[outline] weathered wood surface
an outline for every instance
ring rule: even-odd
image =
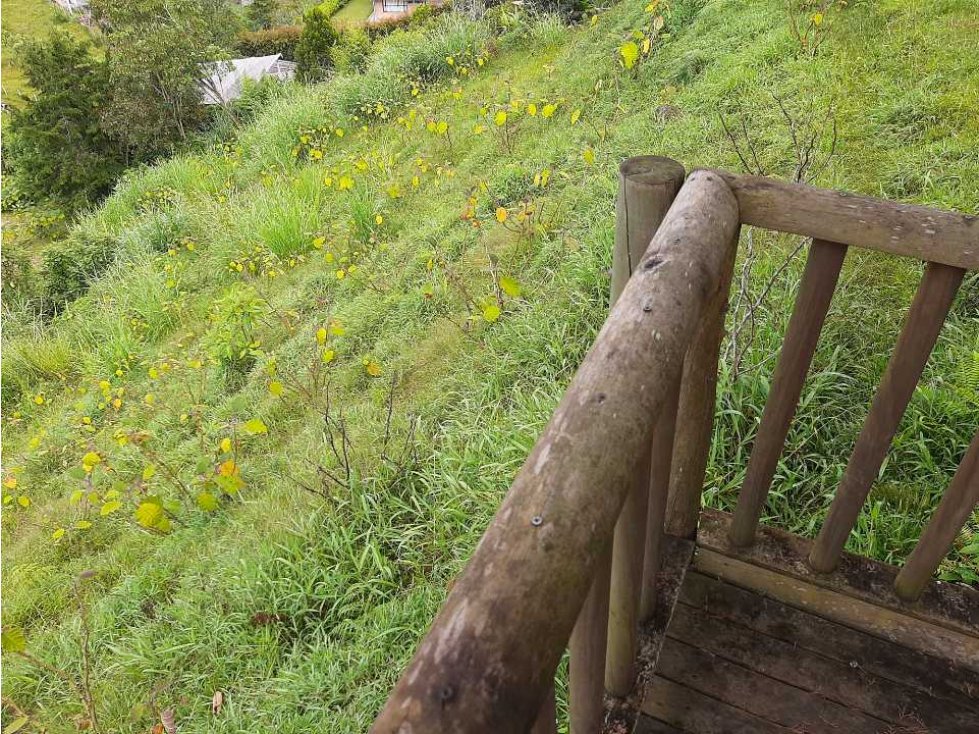
[[[530,734],[557,734],[557,716],[555,692],[553,684],[546,695],[534,724],[530,731]]]
[[[692,538],[695,534],[700,511],[703,483],[709,456],[716,402],[716,390],[720,349],[724,334],[724,323],[740,228],[736,228],[732,236],[728,259],[724,265],[719,288],[705,309],[696,334],[684,360],[674,441],[670,487],[667,510],[666,531],[678,537]]]
[[[710,606],[694,607],[681,604],[676,609],[668,631],[669,637],[697,647],[706,653],[786,684],[798,691],[812,692],[811,702],[803,707],[807,714],[818,712],[824,699],[834,704],[828,716],[819,715],[820,721],[830,722],[840,706],[900,726],[912,715],[933,730],[966,732],[973,730],[978,712],[974,707],[979,701],[968,699],[960,694],[941,698],[914,686],[871,675],[862,665],[859,649],[846,648],[843,640],[831,640],[848,661],[834,659],[808,649],[803,641],[786,642],[759,631],[755,625],[745,627],[714,615]],[[778,604],[766,608],[769,616],[779,614]],[[769,624],[785,623],[782,619],[774,618]],[[799,694],[791,694],[782,699],[787,702]],[[856,721],[843,730],[852,731]],[[809,619],[796,619],[807,624]],[[818,731],[807,726],[807,731]]]
[[[653,614],[657,597],[657,578],[660,570],[664,537],[666,508],[668,498],[679,396],[679,381],[670,390],[662,412],[654,429],[650,474],[646,538],[643,562],[642,585],[640,598],[639,619],[641,623],[647,621]]]
[[[737,664],[703,649],[698,641],[688,642],[669,636],[662,650],[657,668],[657,674],[789,729],[802,730],[812,734],[836,734],[841,731],[852,732],[874,732],[879,730],[880,720],[856,709],[848,707],[759,672],[752,664],[748,666]]]
[[[606,660],[594,662],[595,668],[589,673],[604,678],[605,686],[613,695],[624,696],[632,687],[635,676],[634,662],[637,648],[639,600],[641,591],[643,550],[646,540],[646,524],[650,487],[650,446],[644,449],[639,459],[632,489],[629,493],[615,527],[610,575],[607,624],[596,618],[589,635],[607,635]],[[627,159],[620,165],[616,220],[616,234],[610,302],[614,306],[663,220],[683,183],[685,171],[677,162],[655,155]],[[594,731],[594,721],[572,723],[575,732]],[[576,624],[576,634],[573,638],[572,656],[584,629]],[[596,642],[588,645],[596,649]]]
[[[793,648],[808,650],[853,669],[859,674],[881,679],[884,687],[894,684],[916,689],[921,696],[938,699],[938,706],[963,706],[979,713],[979,673],[893,642],[815,615],[781,601],[691,570],[686,576],[680,595],[682,606],[703,609],[712,616],[778,640]]]
[[[756,543],[750,548],[735,547],[729,539],[732,515],[707,508],[703,514],[697,544],[709,549],[738,558],[752,564],[790,575],[808,583],[834,590],[924,621],[969,635],[979,636],[979,592],[963,584],[929,583],[917,603],[909,603],[894,594],[894,584],[899,571],[897,567],[854,554],[843,553],[836,569],[828,574],[814,573],[806,561],[812,546],[812,540],[776,528],[760,526]]]
[[[440,732],[524,731],[532,725],[591,584],[643,452],[651,445],[652,431],[708,299],[719,289],[738,222],[737,202],[719,175],[705,172],[691,174],[497,513],[372,729],[376,732]]]
[[[835,566],[882,465],[906,408],[924,369],[964,274],[963,269],[932,263],[928,264],[905,321],[894,351],[876,394],[826,518],[814,544],[810,559],[813,569],[822,572],[831,571]]]
[[[903,599],[913,601],[919,598],[944,557],[950,549],[955,539],[979,501],[979,432],[974,437],[961,463],[915,548],[895,580],[895,593]],[[979,599],[975,605],[979,608]]]
[[[785,440],[802,391],[847,250],[846,245],[814,239],[810,247],[806,264],[795,303],[749,461],[744,482],[740,492],[731,530],[732,541],[738,545],[748,545],[753,541],[756,527],[764,506]]]
[[[642,706],[642,712],[655,720],[661,721],[692,734],[799,734],[790,729],[765,720],[721,701],[663,677],[657,676],[648,690]]]
[[[861,195],[817,188],[802,184],[788,183],[761,177],[718,172],[730,185],[738,200],[742,223],[823,240],[838,242],[971,270],[979,270],[979,217],[920,206],[892,202]]]
[[[581,609],[570,638],[569,679],[569,719],[572,734],[585,734],[599,730],[605,714],[604,700],[605,674],[611,569],[611,543],[607,543],[607,548],[598,562],[591,587]]]
[[[805,609],[813,613],[868,632],[936,657],[943,657],[958,665],[979,671],[979,639],[869,602],[728,556],[706,549],[699,549],[694,559],[694,568],[703,573],[710,574]]]

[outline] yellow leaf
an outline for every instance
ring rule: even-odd
[[[542,117],[547,118],[551,118],[554,114],[557,108],[556,104],[551,104],[549,103],[544,106],[541,111]]]
[[[85,530],[90,529],[93,525],[91,521],[85,520],[80,520],[75,523],[75,528],[81,530]]]
[[[283,393],[283,384],[279,381],[271,381],[268,388],[271,394],[276,397],[280,397]]]
[[[482,313],[483,317],[486,321],[491,323],[497,321],[501,314],[501,309],[495,304],[488,304],[482,307]]]
[[[383,216],[381,214],[377,214],[376,216],[375,214],[375,221],[378,226],[382,225],[384,220]]]
[[[122,502],[117,500],[107,502],[101,507],[100,512],[100,516],[106,516],[115,512],[122,507]]]
[[[86,493],[80,489],[74,491],[71,495],[68,502],[72,505],[79,504],[84,497]]]
[[[220,450],[224,453],[230,453],[232,449],[232,441],[230,437],[226,437],[221,440],[220,445]]]
[[[17,487],[18,480],[14,476],[9,476],[4,479],[3,486],[9,489],[13,489]]]
[[[37,394],[34,398],[34,402],[38,405],[43,405],[45,402],[45,398],[43,394]]]
[[[501,127],[505,125],[507,121],[507,114],[504,110],[500,110],[495,114],[494,118],[494,122],[496,126]]]
[[[318,344],[321,345],[325,344],[327,337],[327,329],[322,327],[317,330],[315,337]]]
[[[824,17],[823,13],[817,13],[813,15],[812,20],[813,24],[818,27],[822,24]]]
[[[220,476],[229,477],[235,475],[238,470],[235,461],[232,459],[228,459],[221,463],[218,468],[218,472]]]
[[[619,50],[623,65],[628,70],[634,67],[638,59],[640,54],[638,45],[632,41],[628,41],[621,46]]]
[[[202,492],[196,496],[196,504],[205,512],[210,512],[218,509],[219,504],[217,499],[211,494],[207,492]]]
[[[536,116],[537,112],[537,107],[535,103],[530,103],[527,107],[527,111],[528,115],[532,116]]]
[[[246,422],[243,427],[246,433],[250,435],[254,435],[267,433],[268,429],[265,423],[260,418],[253,418]]]
[[[507,295],[515,298],[520,296],[521,292],[521,288],[517,281],[507,276],[501,276],[499,279],[499,285],[502,291]]]
[[[156,502],[145,501],[140,504],[135,512],[135,518],[139,524],[144,527],[151,528],[155,527],[161,520],[165,519],[162,506]]]
[[[372,360],[365,360],[365,370],[368,375],[372,377],[377,377],[381,376],[382,372],[381,366],[376,361]]]
[[[593,165],[595,161],[595,155],[593,150],[589,147],[583,151],[582,155],[586,163],[590,165]]]
[[[28,508],[31,504],[30,498],[25,495],[22,495],[17,498],[17,503],[23,508]]]
[[[146,404],[152,406],[155,401],[155,395],[151,393],[145,394],[144,400]]]
[[[447,130],[448,124],[444,121],[440,121],[437,125],[436,133],[440,135],[444,135],[447,134]]]
[[[507,210],[503,207],[498,207],[496,210],[496,217],[497,221],[501,223],[505,222],[508,216]]]
[[[335,351],[330,349],[325,349],[322,353],[321,358],[323,363],[327,364],[333,361],[335,357]]]
[[[575,125],[579,120],[581,116],[581,109],[576,109],[571,113],[570,120],[571,125]]]
[[[91,469],[102,461],[101,456],[95,452],[87,452],[82,458],[82,463],[86,470],[87,471],[91,471]]]
[[[57,528],[52,534],[52,539],[57,540],[64,536],[67,531],[63,528]]]
[[[338,190],[348,190],[353,188],[354,182],[352,178],[348,176],[343,176],[339,178],[338,185]]]
[[[143,481],[148,481],[154,477],[156,473],[156,469],[153,464],[149,464],[142,470],[142,477]]]

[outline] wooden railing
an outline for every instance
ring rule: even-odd
[[[740,224],[748,224],[813,238],[803,278],[732,525],[732,541],[750,546],[847,249],[846,243],[927,260],[926,272],[810,560],[816,571],[833,569],[878,471],[966,269],[979,269],[979,219],[972,217],[718,171],[695,171],[684,181],[684,168],[670,159],[646,157],[627,160],[620,168],[611,314],[443,607],[372,728],[377,732],[555,732],[553,675],[570,638],[570,720],[575,734],[601,730],[604,691],[621,697],[633,688],[639,624],[651,615],[663,531],[686,538],[695,536],[712,427],[719,349]],[[900,597],[911,600],[920,594],[979,499],[979,442],[976,438],[895,585]]]

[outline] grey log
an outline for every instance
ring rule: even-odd
[[[645,451],[615,529],[613,545],[607,627],[592,630],[592,634],[608,634],[607,658],[601,669],[593,672],[604,676],[606,689],[613,695],[624,696],[632,689],[635,679],[635,660],[638,642],[638,616],[643,567],[650,480],[650,446]],[[616,218],[616,236],[613,264],[612,305],[625,287],[623,262],[627,261],[629,277],[634,272],[682,185],[685,173],[682,165],[669,159],[651,156],[627,159],[620,167]],[[573,724],[574,733],[595,731],[594,722]]]
[[[533,724],[588,591],[644,452],[648,449],[656,421],[708,301],[718,290],[738,225],[737,201],[719,174],[700,172],[690,176],[555,412],[416,653],[373,726],[373,732],[525,732]]]

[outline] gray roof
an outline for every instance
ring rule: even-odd
[[[202,104],[224,104],[240,97],[245,79],[256,81],[269,76],[284,80],[293,79],[296,64],[281,59],[281,54],[267,56],[243,58],[209,64],[206,70],[210,74],[201,81]]]

